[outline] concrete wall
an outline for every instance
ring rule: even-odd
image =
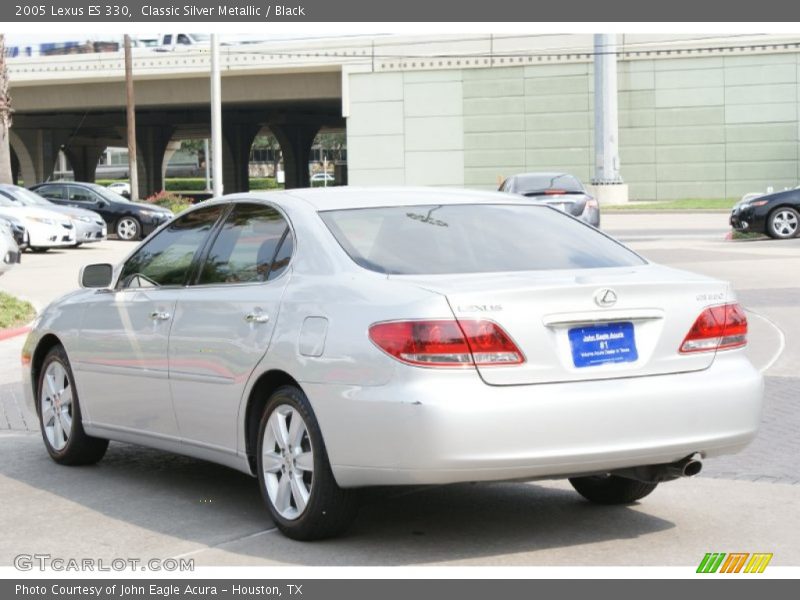
[[[593,170],[593,79],[591,62],[568,62],[527,66],[350,74],[350,116],[348,120],[348,145],[351,184],[447,185],[491,189],[504,177],[517,172],[536,170],[566,170],[588,181]],[[634,199],[664,199],[698,197],[733,198],[752,191],[798,185],[800,57],[799,53],[768,53],[753,55],[726,55],[628,60],[619,62],[621,171]]]

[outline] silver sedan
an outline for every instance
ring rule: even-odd
[[[22,352],[27,397],[39,416],[45,447],[56,463],[75,465],[100,461],[110,440],[136,443],[218,462],[257,477],[270,515],[282,532],[299,540],[340,534],[356,514],[357,487],[567,477],[585,499],[603,504],[630,503],[650,494],[658,483],[698,473],[703,459],[741,450],[756,435],[762,401],[762,378],[746,358],[747,320],[728,283],[650,263],[606,235],[556,209],[507,194],[434,189],[333,188],[229,196],[193,207],[153,233],[119,265],[90,265],[81,272],[83,288],[51,304],[37,320]]]

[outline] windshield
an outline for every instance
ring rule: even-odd
[[[340,245],[358,265],[378,273],[415,275],[430,274],[452,274],[593,268],[643,265],[645,261],[622,245],[594,229],[559,211],[542,205],[484,204],[403,206],[326,211],[318,213]]]
[[[37,194],[24,188],[15,188],[13,189],[3,188],[0,192],[15,199],[24,206],[39,206],[47,208],[52,208],[53,204]]]
[[[585,191],[580,181],[574,176],[567,174],[528,174],[516,176],[513,183],[513,191],[522,194],[543,193],[549,191],[560,191],[568,193],[580,193]]]
[[[193,34],[188,34],[197,42],[209,42],[210,40],[210,35],[208,34],[192,33]]]

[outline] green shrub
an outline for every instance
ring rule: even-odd
[[[162,207],[167,208],[176,214],[191,206],[192,203],[190,199],[168,191],[161,191],[145,199],[145,202],[151,203]]]

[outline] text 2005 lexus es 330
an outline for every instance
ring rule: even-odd
[[[56,462],[73,465],[98,462],[111,440],[137,443],[214,461],[257,476],[271,516],[285,535],[310,540],[340,533],[356,514],[356,487],[568,477],[577,491],[591,501],[610,504],[634,502],[652,492],[658,483],[700,471],[700,459],[741,450],[755,435],[762,403],[762,378],[744,355],[748,322],[728,283],[650,263],[606,235],[560,211],[503,194],[433,189],[342,188],[235,195],[199,204],[156,231],[119,266],[91,265],[81,272],[82,289],[55,301],[40,315],[22,353],[27,394],[39,416],[46,449]]]

